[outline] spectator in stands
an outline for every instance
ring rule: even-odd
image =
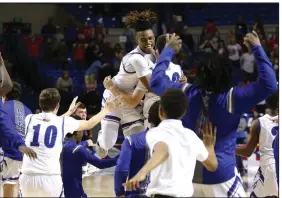
[[[135,46],[135,37],[134,30],[130,28],[126,27],[127,28],[124,28],[123,36],[127,37],[126,38],[125,47],[125,52],[127,53],[131,51]]]
[[[232,36],[230,40],[230,44],[228,45],[227,46],[228,51],[229,55],[229,58],[232,62],[234,67],[239,68],[240,68],[240,59],[241,47],[236,41],[235,36]]]
[[[114,47],[115,58],[114,67],[115,72],[118,72],[119,70],[120,64],[122,59],[125,54],[125,51],[124,51],[119,43],[117,43]]]
[[[57,58],[56,56],[56,62],[61,66],[59,67],[65,70],[66,68],[66,66],[68,62],[68,48],[64,39],[62,39],[59,44],[56,51]]]
[[[213,53],[217,52],[218,45],[217,44],[216,42],[215,44],[215,40],[212,34],[211,33],[207,33],[206,35],[205,33],[204,40],[199,47],[202,52],[209,53]]]
[[[53,63],[54,59],[54,54],[53,39],[51,38],[47,38],[43,44],[43,53],[42,62],[48,64]]]
[[[59,91],[64,92],[71,92],[73,89],[73,82],[70,76],[69,77],[69,73],[68,71],[64,71],[62,74],[62,76],[57,79],[56,87]]]
[[[96,89],[91,88],[93,87],[88,87],[86,84],[86,88],[83,94],[79,97],[79,101],[80,101],[85,104],[87,111],[88,115],[94,115],[98,113],[100,111],[101,107],[102,98],[101,96]],[[91,78],[91,79],[95,81],[95,78]],[[87,82],[90,83],[91,81]]]
[[[224,56],[228,56],[228,50],[225,44],[225,42],[222,38],[219,42],[219,46],[217,51],[219,55]]]
[[[76,38],[77,34],[77,29],[72,18],[70,18],[67,23],[65,27],[64,28],[64,35],[69,51],[71,51],[73,46],[73,44]]]
[[[237,22],[235,28],[235,33],[236,39],[238,42],[242,41],[243,37],[247,34],[247,24],[245,22],[243,17],[241,16],[239,16],[237,20]]]
[[[255,23],[253,27],[253,30],[257,32],[260,32],[265,40],[266,38],[266,36],[264,28],[263,23],[259,14],[255,14],[254,19]]]
[[[168,32],[171,34],[176,33],[177,35],[181,35],[181,33],[183,29],[183,24],[179,21],[177,16],[175,15],[172,16],[172,20],[171,22],[168,26]]]
[[[37,36],[32,36],[28,39],[27,44],[28,52],[28,56],[33,58],[36,59],[40,57],[40,49],[41,43],[44,41],[40,38],[35,37]]]
[[[56,26],[53,24],[54,22],[53,18],[49,18],[48,21],[48,23],[42,27],[41,34],[44,36],[48,36],[46,37],[50,36],[54,36],[52,35],[56,34]]]
[[[213,37],[218,30],[212,19],[208,19],[207,22],[207,23],[204,27],[205,30],[206,28],[206,33],[208,33],[212,35]]]
[[[92,64],[96,61],[101,61],[101,58],[103,54],[100,51],[99,47],[94,39],[91,39],[89,42],[89,44],[87,48],[86,49],[85,55],[86,61],[87,66],[93,65]]]
[[[243,49],[243,53],[240,59],[240,64],[242,71],[243,69],[244,75],[244,80],[245,82],[250,81],[254,81],[254,75],[255,59],[252,53],[248,50],[246,46],[244,45],[242,49]]]
[[[194,43],[195,45],[193,37],[189,32],[189,30],[188,26],[184,26],[183,30],[180,36],[182,40],[182,44],[186,45],[188,49],[192,52],[194,52]]]

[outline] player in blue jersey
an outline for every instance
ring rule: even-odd
[[[195,85],[184,86],[180,83],[170,81],[165,72],[174,54],[180,51],[182,41],[174,34],[169,38],[165,48],[160,55],[159,60],[153,72],[150,84],[151,91],[161,96],[167,88],[182,88],[187,95],[189,103],[186,115],[183,117],[182,121],[184,126],[196,132],[199,137],[202,137],[204,124],[209,121],[217,127],[217,133],[215,149],[218,161],[218,169],[214,172],[210,172],[199,164],[196,165],[194,178],[195,196],[218,197],[245,196],[245,194],[240,176],[236,168],[235,148],[236,146],[236,132],[238,127],[241,114],[245,112],[277,91],[278,87],[276,77],[271,63],[265,53],[261,45],[257,34],[254,32],[246,35],[244,41],[248,46],[254,55],[257,64],[258,76],[258,81],[239,87],[232,87],[232,67],[227,57],[208,56],[201,60],[197,68],[197,73]]]
[[[122,184],[126,182],[127,179],[130,179],[137,174],[139,170],[143,167],[147,160],[149,156],[148,148],[146,142],[146,136],[148,129],[142,132],[128,136],[123,142],[121,152],[115,170],[114,180],[115,182],[115,192],[116,196],[137,197],[144,196],[149,182],[149,174],[146,179],[140,186],[140,188],[134,191],[126,191],[126,193]],[[152,105],[149,110],[148,121],[152,127],[158,126],[161,121],[158,114],[159,108],[159,101],[155,101]]]
[[[16,148],[11,146],[7,141],[3,141],[2,145],[4,153],[4,166],[2,176],[2,181],[4,185],[3,188],[4,192],[3,197],[13,197],[15,188],[18,181],[22,164],[23,154]],[[12,90],[3,97],[5,102],[2,109],[11,119],[13,123],[14,127],[10,128],[16,130],[14,132],[19,134],[24,141],[25,134],[25,117],[30,114],[31,114],[31,110],[27,107],[21,102],[19,101],[22,93],[21,85],[17,82],[13,82],[13,86]]]
[[[61,156],[62,166],[62,176],[64,191],[65,198],[80,197],[86,198],[87,196],[83,189],[82,182],[82,167],[85,162],[93,165],[101,169],[107,168],[115,166],[118,156],[112,159],[100,159],[96,157],[94,153],[87,150],[87,147],[93,145],[88,145],[86,141],[81,142],[84,132],[85,131],[75,131],[72,135],[71,133],[67,134],[68,138],[64,144]],[[82,120],[79,116],[73,116],[77,120]]]

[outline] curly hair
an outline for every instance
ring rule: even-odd
[[[157,17],[156,13],[153,12],[149,10],[146,10],[141,12],[135,11],[131,11],[131,12],[127,14],[126,18],[125,25],[130,28],[134,28],[137,31],[142,31],[153,28],[152,27],[152,24],[156,22]]]

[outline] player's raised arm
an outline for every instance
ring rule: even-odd
[[[174,34],[170,37],[169,41],[167,36],[167,41],[166,46],[162,51],[160,55],[159,59],[155,68],[154,68],[150,82],[150,87],[152,91],[156,94],[160,96],[163,94],[166,89],[171,88],[184,88],[187,84],[182,85],[184,84],[177,82],[172,82],[166,74],[165,72],[167,69],[172,59],[174,54],[179,52],[180,51],[182,42],[179,37]]]
[[[73,100],[69,107],[68,111],[64,114],[60,116],[70,116],[74,113],[81,103],[81,102],[76,103],[78,98],[77,95]]]
[[[129,106],[134,108],[135,107],[138,105],[144,96],[146,92],[145,90],[137,89],[135,88],[134,92],[131,94],[126,93],[121,90],[116,86],[114,85],[110,76],[109,76],[105,78],[103,83],[105,88],[111,91],[112,94],[117,97],[122,97],[124,103]]]
[[[274,70],[271,63],[264,50],[260,43],[260,41],[256,32],[246,34],[244,41],[248,46],[251,50],[254,55],[256,61],[258,73],[258,80],[245,86],[239,87],[235,87],[230,90],[227,97],[227,108],[230,113],[240,114],[245,111],[250,109],[260,102],[267,98],[269,96],[276,92],[278,89],[277,81]]]
[[[6,69],[6,67],[4,63],[4,61],[0,52],[0,65],[1,79],[2,81],[0,85],[0,96],[2,96],[8,93],[12,89],[13,85],[9,75]]]
[[[106,103],[105,107],[97,114],[89,119],[88,121],[82,120],[79,121],[79,125],[78,129],[75,130],[77,131],[90,130],[100,122],[107,114],[108,113],[112,111],[116,108],[121,104],[121,99],[119,98],[117,98],[113,100]]]

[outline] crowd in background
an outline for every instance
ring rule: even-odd
[[[55,70],[62,71],[61,75],[52,86],[55,86],[60,92],[62,96],[61,112],[64,112],[73,98],[76,87],[73,79],[75,74],[81,76],[84,80],[84,91],[80,93],[80,100],[86,105],[89,117],[90,116],[100,111],[103,89],[102,84],[104,77],[109,75],[114,76],[118,71],[123,56],[136,47],[134,31],[128,28],[124,28],[123,36],[127,39],[121,43],[111,43],[109,37],[108,29],[103,28],[103,23],[98,23],[96,27],[93,27],[87,23],[77,25],[71,18],[64,27],[57,27],[52,18],[42,28],[41,35],[24,36],[22,45],[31,59],[30,65],[34,64],[34,67],[38,67],[48,73],[43,67],[47,65],[52,65]],[[244,21],[243,17],[239,16],[234,28],[229,31],[227,40],[223,38],[213,19],[208,19],[206,24],[203,28],[198,42],[195,41],[193,36],[190,32],[190,27],[177,19],[177,16],[173,15],[170,23],[162,23],[162,32],[157,31],[156,27],[152,27],[156,37],[161,34],[168,33],[176,33],[181,36],[183,43],[183,47],[181,53],[175,58],[174,62],[182,66],[183,71],[188,78],[189,82],[192,82],[196,71],[194,65],[196,65],[197,57],[203,54],[218,54],[222,56],[228,56],[232,62],[234,67],[234,84],[245,84],[256,80],[257,77],[254,56],[248,50],[243,43],[243,37],[253,29],[257,32],[264,48],[272,63],[278,78],[279,60],[279,39],[278,26],[275,34],[266,33],[260,16],[256,16],[255,22],[252,26],[248,26]],[[5,56],[9,51],[9,45],[5,43],[0,46],[0,51],[6,58],[6,65],[14,78],[19,78],[19,74],[25,71],[13,66],[14,58],[8,55]],[[241,127],[239,131],[247,131],[248,125]],[[263,109],[259,108],[258,114],[265,113]],[[254,116],[252,112],[255,110],[250,110],[250,117]],[[78,74],[71,71],[80,71]],[[27,73],[27,80],[30,76]]]

